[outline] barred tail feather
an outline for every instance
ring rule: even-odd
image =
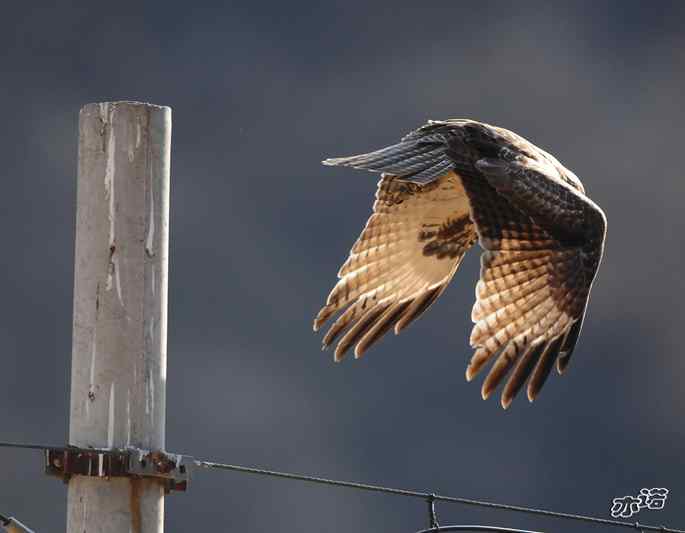
[[[422,139],[403,141],[376,151],[347,157],[325,159],[322,163],[328,166],[342,166],[393,175],[400,178],[424,184],[432,181],[454,168],[453,162],[445,155],[446,146],[442,143],[432,141],[426,142]]]

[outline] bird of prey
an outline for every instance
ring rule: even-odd
[[[334,353],[338,362],[353,345],[356,359],[392,327],[397,334],[423,313],[443,293],[466,253],[477,241],[482,248],[480,278],[477,284],[470,344],[475,349],[465,374],[469,382],[488,362],[494,361],[480,391],[485,400],[506,377],[500,404],[506,409],[527,379],[527,399],[534,401],[555,362],[559,375],[565,371],[579,336],[591,288],[602,257],[606,231],[606,219],[602,209],[587,196],[579,179],[553,156],[509,130],[467,119],[432,121],[403,137],[399,143],[366,154],[324,160],[324,165],[343,166],[381,173],[372,214],[337,275],[339,279],[314,321],[315,332],[336,313],[341,312],[322,339],[324,349],[340,338]]]

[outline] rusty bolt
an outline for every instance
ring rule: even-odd
[[[156,451],[149,454],[149,456],[153,463],[155,470],[160,473],[166,474],[173,470],[176,465],[165,455],[162,452]]]

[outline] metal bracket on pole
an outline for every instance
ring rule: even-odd
[[[122,450],[84,449],[70,446],[63,448],[54,448],[45,450],[45,471],[47,475],[62,478],[66,483],[74,475],[97,477],[109,479],[114,477],[155,478],[162,480],[166,493],[173,491],[186,491],[190,475],[190,469],[194,462],[193,457],[174,454],[170,454],[160,451],[151,451],[132,448]]]

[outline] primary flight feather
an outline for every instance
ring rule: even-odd
[[[475,350],[465,374],[469,382],[488,362],[493,361],[481,389],[484,400],[504,381],[500,404],[506,409],[527,379],[528,400],[534,401],[555,362],[560,375],[566,369],[580,332],[590,291],[602,256],[606,231],[606,217],[600,208],[587,196],[579,179],[548,153],[509,130],[470,120],[452,120],[432,121],[403,137],[399,143],[367,154],[324,160],[325,165],[345,166],[382,173],[371,216],[338,274],[339,279],[314,321],[315,332],[336,313],[340,313],[323,338],[324,349],[338,339],[334,354],[338,362],[352,346],[357,358],[392,327],[397,334],[419,316],[443,293],[466,253],[477,240],[482,248],[480,279],[477,284],[470,344]]]

